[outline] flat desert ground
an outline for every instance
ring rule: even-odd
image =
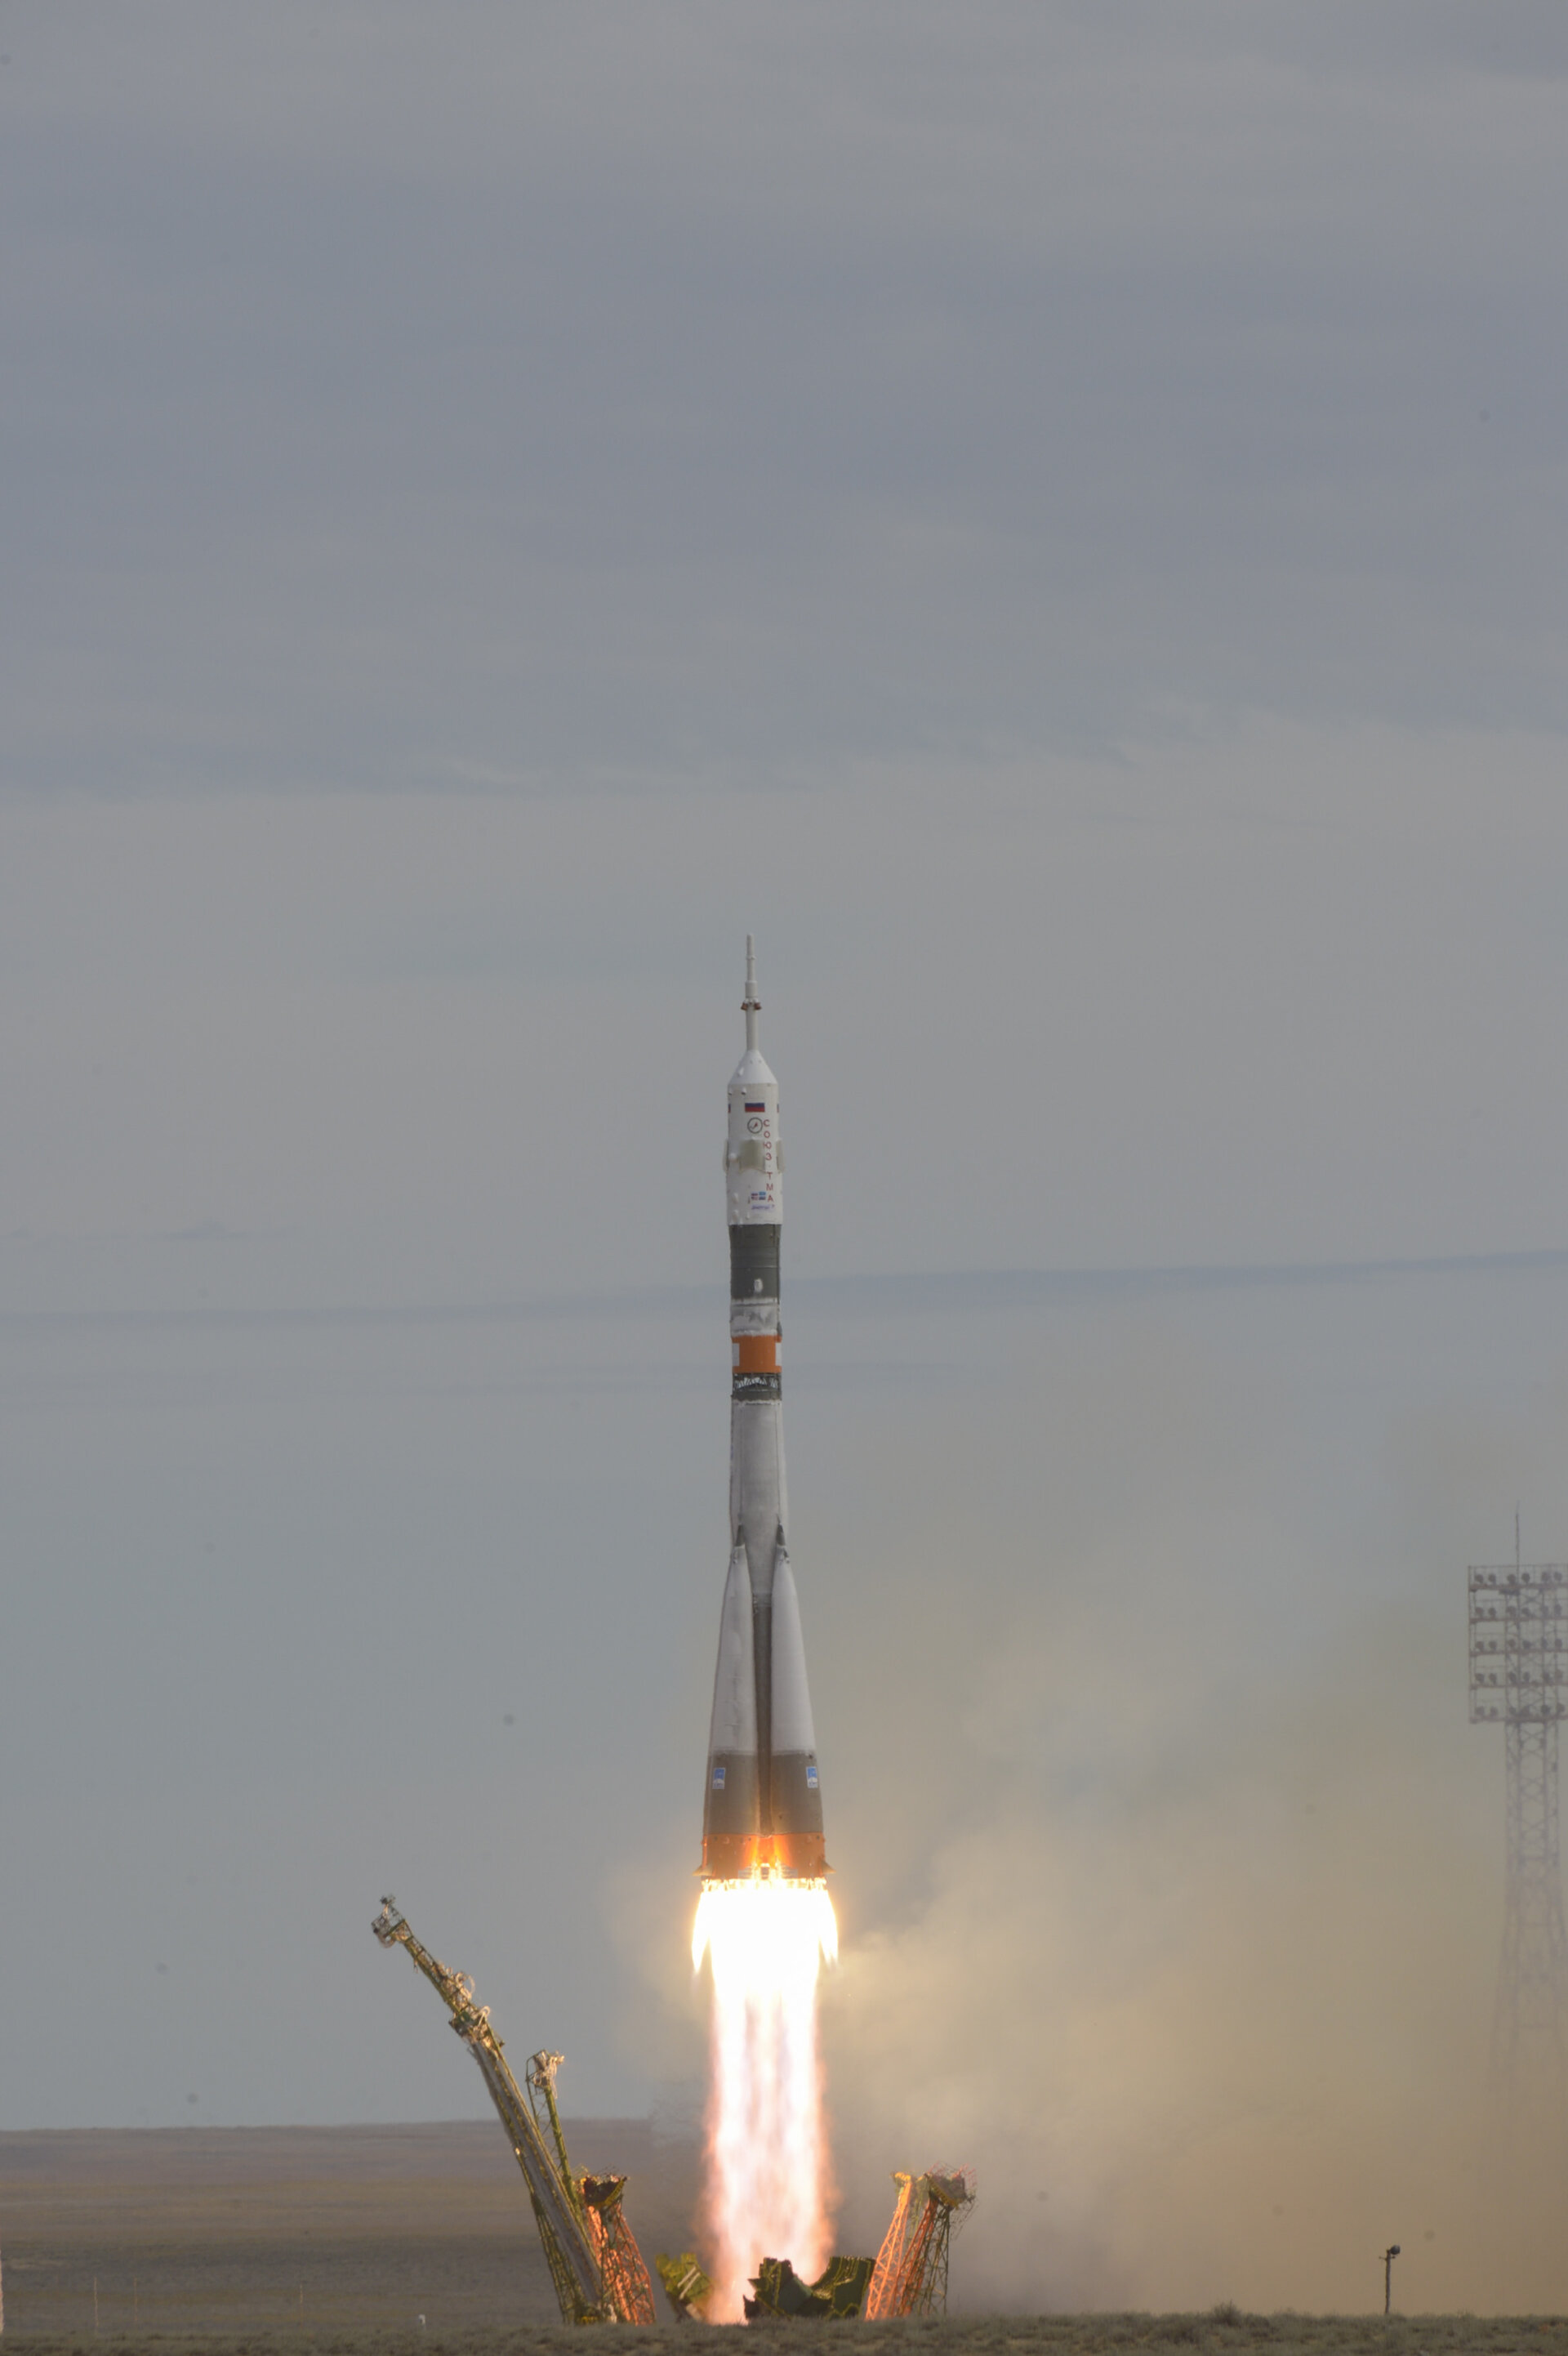
[[[33,2349],[109,2356],[103,2343],[170,2342],[219,2356],[449,2356],[583,2349],[583,2336],[561,2327],[519,2177],[496,2124],[478,2122],[361,2128],[45,2132],[0,2135],[0,2238],[5,2336]],[[1252,2317],[1224,2308],[1207,2315],[962,2316],[927,2322],[845,2326],[887,2347],[945,2356],[1157,2356],[1165,2350],[1279,2356],[1450,2356],[1464,2351],[1568,2352],[1568,2320],[1456,2317]],[[690,2147],[661,2143],[646,2120],[566,2123],[576,2164],[630,2176],[626,2207],[645,2254],[689,2246],[696,2170]],[[674,2356],[698,2338],[722,2351],[741,2332],[666,2323],[639,2337],[641,2346]],[[824,2326],[750,2329],[747,2346],[799,2345]]]
[[[85,2345],[103,2339],[197,2336],[229,2343],[251,2335],[348,2334],[417,2335],[424,2345],[560,2320],[521,2178],[496,2121],[352,2128],[36,2132],[0,2135],[0,2248],[6,2340]],[[629,2175],[628,2210],[645,2253],[688,2247],[696,2168],[686,2147],[656,2151],[648,2121],[566,2122],[574,2164]]]

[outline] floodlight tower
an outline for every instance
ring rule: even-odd
[[[1504,1933],[1493,2029],[1492,2067],[1495,2088],[1510,2128],[1530,2125],[1559,2138],[1568,2125],[1568,1940],[1564,1933],[1559,1840],[1559,1726],[1568,1711],[1568,1566],[1521,1563],[1516,1515],[1516,1556],[1512,1565],[1469,1568],[1469,1685],[1471,1722],[1501,1722],[1505,1730],[1507,1853]]]

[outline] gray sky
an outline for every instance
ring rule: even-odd
[[[845,2138],[874,2173],[952,2134],[985,2173],[1077,2175],[1078,2224],[1008,2280],[1012,2295],[1229,2296],[1262,2244],[1173,2236],[1168,2270],[1116,2243],[1117,2141],[1056,2157],[1040,2118],[1117,2110],[1029,2025],[1086,2020],[1103,1954],[1125,1954],[1141,2045],[1208,2052],[1155,1952],[1211,1988],[1203,1938],[1161,1889],[1257,1886],[1237,1953],[1282,1935],[1264,1853],[1365,1943],[1358,1992],[1289,1983],[1203,2189],[1259,2174],[1235,2118],[1339,2117],[1376,2072],[1297,2084],[1270,2056],[1333,2047],[1378,1989],[1408,2079],[1456,2053],[1446,2135],[1388,2099],[1357,2140],[1392,2217],[1411,2149],[1445,2251],[1495,1953],[1501,1762],[1463,1722],[1462,1568],[1507,1549],[1517,1495],[1538,1552],[1568,1552],[1563,1301],[1565,1249],[1564,349],[1568,26],[1552,5],[1230,6],[84,6],[0,0],[0,1517],[1,2126],[453,2115],[479,2091],[365,1929],[384,1885],[520,2037],[564,2046],[571,2104],[612,2113],[677,2094],[700,2067],[701,2008],[681,1964],[724,1533],[722,1086],[736,1055],[741,937],[754,929],[787,1132],[791,1489],[848,1958],[829,2019]],[[1247,1812],[1321,1760],[1363,1759],[1424,1869],[1388,1919],[1351,1836]],[[897,1990],[976,1985],[949,1921],[987,1922],[987,2035],[1013,2055],[932,2076]],[[1247,1283],[964,1284],[988,1271],[1252,1269]],[[1125,2145],[1191,2152],[1200,2106],[1178,2074]],[[1400,1976],[1450,1924],[1450,1976],[1413,2024]],[[1382,1655],[1392,1666],[1344,1740],[1345,1664]],[[36,2035],[40,1964],[73,2010],[71,2040]],[[1015,1901],[1019,1857],[1065,1946]],[[1285,2251],[1254,2287],[1299,2305]]]

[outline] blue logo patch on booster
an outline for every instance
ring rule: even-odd
[[[818,1789],[818,1771],[816,1763],[808,1763],[806,1771],[806,1781],[807,1788],[814,1790]]]
[[[726,1769],[723,1764],[718,1764],[714,1769],[712,1779],[712,1788],[716,1790],[721,1790],[725,1787]]]

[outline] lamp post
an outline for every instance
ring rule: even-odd
[[[1385,2317],[1392,2312],[1392,2263],[1401,2253],[1399,2244],[1389,2245],[1383,2255],[1385,2273]]]

